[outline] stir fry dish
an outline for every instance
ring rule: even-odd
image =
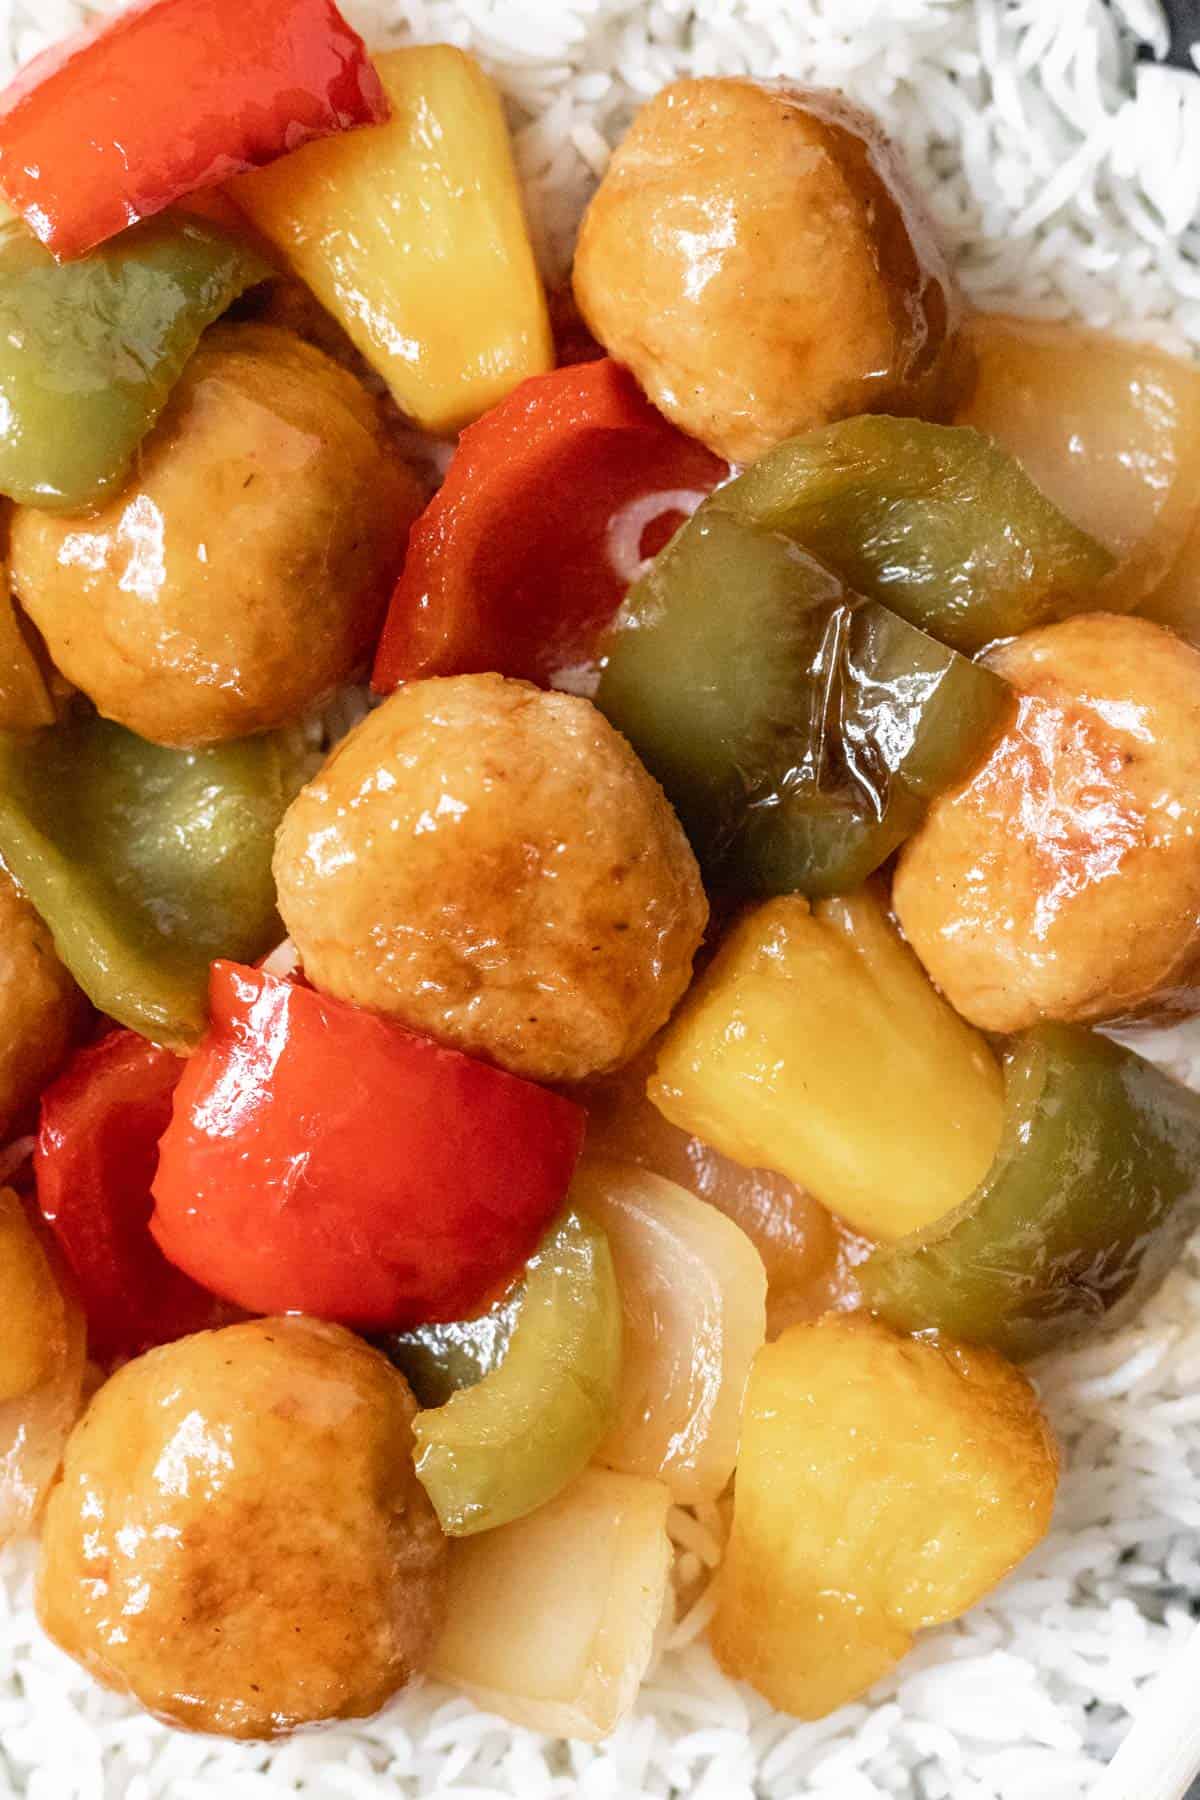
[[[736,78],[682,80],[643,106],[586,210],[570,288],[547,297],[528,231],[500,94],[467,54],[442,45],[369,52],[328,0],[143,0],[31,64],[0,101],[0,486],[7,518],[0,604],[0,1537],[40,1532],[39,1614],[49,1635],[95,1677],[177,1726],[255,1740],[375,1711],[424,1674],[535,1730],[598,1739],[632,1708],[675,1609],[691,1609],[725,1671],[807,1720],[867,1694],[926,1630],[962,1615],[1039,1544],[1055,1503],[1059,1453],[1025,1363],[1126,1320],[1160,1282],[1199,1216],[1200,1100],[1137,1052],[1137,1029],[1200,1012],[1200,372],[1150,347],[970,309],[919,195],[877,124],[838,94]],[[726,1543],[707,1589],[678,1555],[700,1530]]]

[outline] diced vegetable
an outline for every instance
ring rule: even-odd
[[[531,378],[464,433],[442,486],[416,525],[380,646],[373,679],[377,691],[390,692],[401,679],[489,670],[543,682],[590,662],[632,579],[622,539],[631,536],[633,564],[641,556],[642,515],[660,530],[679,521],[727,471],[724,463],[673,427],[650,406],[627,371],[605,358]]]
[[[104,1361],[129,1356],[220,1322],[223,1312],[215,1298],[167,1262],[150,1235],[151,1191],[159,1140],[170,1119],[172,1096],[183,1067],[180,1059],[130,1031],[117,1031],[77,1053],[61,1076],[44,1093],[34,1166],[39,1208],[55,1235],[84,1306],[91,1354]]]
[[[387,118],[387,101],[361,41],[329,0],[141,0],[44,52],[27,65],[0,97],[0,190],[57,257],[73,258],[188,194],[297,149],[308,140]]]
[[[768,1336],[772,1315],[782,1307],[791,1322],[795,1307],[811,1306],[813,1317],[834,1303],[841,1229],[823,1205],[781,1175],[766,1169],[745,1167],[670,1121],[648,1096],[647,1085],[654,1072],[658,1048],[651,1046],[650,1052],[607,1081],[588,1088],[583,1096],[588,1112],[587,1158],[625,1160],[697,1195],[740,1228],[758,1251],[768,1278]]]
[[[136,450],[157,419],[202,333],[244,290],[271,275],[270,267],[256,251],[205,220],[174,214],[140,226],[80,262],[61,265],[19,223],[0,228],[0,492],[39,508],[79,512],[114,494],[127,476]]]
[[[53,1273],[45,1251],[27,1217],[21,1201],[12,1188],[0,1188],[0,1406],[31,1392],[53,1376],[66,1342],[68,1304]]]
[[[581,1109],[562,1097],[427,1040],[384,1018],[253,969],[218,961],[212,972],[211,1025],[177,1089],[173,1120],[161,1143],[152,1231],[168,1257],[214,1291],[256,1312],[307,1312],[329,1320],[382,1331],[431,1320],[461,1319],[511,1280],[564,1200],[581,1146],[585,1120]]]
[[[588,1469],[569,1488],[529,1517],[487,1534],[451,1544],[447,1624],[432,1658],[430,1674],[457,1687],[481,1707],[533,1731],[594,1742],[610,1734],[632,1706],[652,1657],[659,1622],[670,1601],[671,1545],[665,1528],[670,1496],[662,1484],[601,1469]]]
[[[585,1156],[630,1162],[690,1191],[721,1212],[745,1233],[761,1257],[767,1277],[767,1336],[772,1337],[787,1325],[849,1303],[855,1292],[851,1268],[865,1253],[865,1243],[836,1221],[821,1203],[781,1175],[767,1169],[745,1167],[669,1121],[647,1095],[647,1084],[653,1073],[657,1052],[654,1047],[608,1080],[590,1085],[581,1095],[589,1116]]]
[[[407,1332],[386,1334],[376,1341],[407,1379],[422,1408],[442,1407],[459,1390],[473,1386],[498,1367],[508,1349],[524,1301],[524,1282],[518,1282],[490,1308],[466,1320],[417,1325]]]
[[[1200,507],[1200,373],[1192,361],[1071,324],[978,314],[968,325],[976,360],[976,383],[956,419],[990,435],[1018,460],[1045,495],[1117,558],[1117,566],[1092,596],[1097,609],[1124,610],[1146,595],[1168,572]]]
[[[746,1165],[774,1168],[809,1190],[856,1229],[888,1242],[941,1217],[959,1205],[989,1170],[999,1140],[1003,1107],[1001,1076],[984,1039],[959,1019],[939,996],[869,890],[809,907],[799,895],[778,899],[751,912],[735,927],[662,1040],[650,1096],[670,1120]]]
[[[903,1329],[938,1328],[1020,1359],[1039,1354],[1105,1323],[1118,1324],[1158,1285],[1196,1222],[1197,1173],[1200,1169],[1200,1099],[1129,1050],[1078,1028],[1047,1025],[1020,1036],[1005,1062],[1005,1128],[994,1164],[973,1195],[932,1227],[873,1255],[859,1271],[866,1303]]]
[[[712,505],[795,541],[859,593],[877,601],[947,644],[970,654],[992,641],[1096,605],[1095,587],[1114,567],[1114,557],[1061,513],[1035,486],[1018,461],[976,431],[907,419],[863,415],[782,444],[718,494]]]
[[[37,1385],[22,1394],[0,1401],[0,1544],[34,1526],[44,1500],[58,1474],[65,1444],[82,1408],[86,1355],[86,1336],[82,1311],[74,1297],[59,1287],[61,1311],[57,1316],[41,1314],[40,1325],[45,1336],[46,1372]]]
[[[563,1215],[528,1264],[519,1316],[503,1361],[476,1385],[456,1393],[444,1407],[418,1414],[414,1425],[416,1469],[446,1533],[465,1537],[505,1525],[541,1507],[584,1470],[616,1418],[622,1359],[621,1299],[605,1232],[572,1208]]]
[[[7,567],[0,562],[0,731],[22,733],[54,723],[56,711],[46,678],[9,592]]]
[[[26,739],[0,739],[0,853],[47,922],[61,958],[98,1010],[174,1048],[195,1042],[204,1027],[209,963],[217,955],[256,957],[280,937],[270,865],[275,828],[303,777],[303,745],[289,736],[263,736],[196,752],[154,747],[112,723],[81,711],[62,725]]]
[[[385,52],[374,61],[392,108],[391,122],[381,130],[315,146],[231,185],[232,196],[347,332],[363,356],[387,382],[399,407],[427,431],[450,434],[500,400],[525,377],[552,367],[553,353],[546,304],[529,239],[499,93],[471,58],[448,45],[431,45]]]
[[[708,878],[716,886],[753,894],[841,892],[865,879],[916,826],[929,799],[977,762],[1012,707],[1007,685],[873,602],[861,602],[824,568],[777,533],[759,530],[717,506],[720,489],[663,551],[629,595],[609,638],[596,704],[630,740],[675,806]]]
[[[749,1681],[779,1708],[805,1718],[818,1718],[863,1694],[909,1650],[915,1631],[955,1618],[982,1597],[1034,1547],[1048,1528],[1057,1482],[1057,1451],[1028,1381],[994,1354],[944,1341],[904,1339],[866,1316],[835,1316],[792,1328],[757,1357],[747,1393],[730,1546],[719,1580],[712,1644],[726,1672]]]
[[[624,1323],[622,1370],[617,1417],[595,1456],[608,1467],[662,1481],[680,1505],[715,1499],[724,1489],[736,1463],[742,1398],[752,1359],[764,1341],[766,1282],[762,1261],[746,1234],[714,1208],[673,1183],[630,1165],[593,1161],[583,1163],[572,1186],[572,1200],[603,1227],[612,1253]]]

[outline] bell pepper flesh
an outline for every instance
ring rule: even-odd
[[[846,592],[839,579],[782,536],[751,526],[718,505],[720,489],[678,533],[631,592],[605,644],[607,659],[595,703],[631,742],[676,808],[709,881],[719,889],[746,894],[826,894],[855,888],[916,828],[928,799],[973,766],[1014,704],[1006,684],[878,605]]]
[[[1153,1290],[1176,1258],[1196,1219],[1195,1198],[1200,1171],[1200,1099],[1129,1050],[1080,1028],[1045,1024],[1017,1038],[1005,1067],[1005,1121],[995,1163],[974,1194],[948,1217],[872,1255],[858,1271],[865,1304],[904,1331],[935,1328],[1019,1359],[1050,1350],[1105,1323],[1117,1324]]]
[[[75,513],[97,505],[121,487],[140,443],[156,421],[203,331],[244,291],[273,273],[261,255],[208,221],[175,213],[138,227],[80,261],[61,265],[19,223],[0,228],[0,492],[23,504]]]
[[[187,195],[281,156],[318,137],[386,119],[387,99],[362,43],[330,0],[141,0],[44,52],[26,66],[0,97],[0,190],[55,257],[71,259]]]
[[[537,1509],[583,1471],[614,1420],[620,1382],[623,1325],[620,1293],[606,1236],[587,1216],[572,1208],[558,1221],[528,1265],[519,1313],[508,1349],[500,1363],[477,1384],[454,1395],[445,1406],[419,1413],[414,1423],[416,1470],[448,1535],[465,1536],[502,1526]]]
[[[1017,460],[977,430],[872,414],[848,419],[780,445],[722,490],[712,503],[746,521],[783,534],[841,576],[848,586],[943,642],[970,655],[993,641],[1096,606],[1095,586],[1116,566],[1114,556],[1073,524],[1037,489]]]
[[[624,596],[629,577],[613,559],[611,532],[621,510],[655,492],[692,492],[693,503],[727,473],[727,465],[669,424],[644,398],[630,374],[608,358],[533,377],[463,433],[444,483],[411,533],[406,563],[393,597],[372,677],[376,692],[389,693],[402,679],[490,671],[546,683],[562,671],[588,663]]]
[[[60,956],[97,1009],[159,1042],[184,1048],[198,1040],[205,1023],[209,964],[217,955],[259,956],[280,936],[270,864],[276,826],[304,776],[301,746],[288,734],[266,735],[201,751],[174,751],[151,745],[110,722],[80,711],[61,725],[25,738],[0,737],[0,854],[50,928]]]
[[[218,961],[212,972],[211,1025],[182,1078],[160,1152],[152,1230],[166,1256],[208,1287],[255,1312],[301,1312],[380,1333],[465,1316],[514,1277],[563,1201],[581,1146],[586,1116],[575,1104],[526,1081],[434,1044],[391,1021],[256,970]]]
[[[487,1310],[468,1319],[420,1325],[405,1333],[390,1333],[377,1340],[378,1345],[405,1376],[422,1407],[441,1407],[458,1391],[475,1385],[497,1367],[507,1352],[523,1301],[523,1286],[519,1283]]]
[[[70,1267],[87,1316],[90,1354],[104,1361],[130,1355],[220,1322],[229,1316],[216,1299],[167,1262],[150,1235],[151,1192],[158,1140],[169,1121],[173,1092],[184,1066],[180,1058],[127,1030],[118,1030],[79,1052],[43,1096],[34,1165],[38,1204]]]

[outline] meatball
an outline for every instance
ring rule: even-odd
[[[394,1015],[413,1028],[532,1079],[567,1081],[615,1068],[634,1056],[667,1017],[686,987],[708,914],[695,859],[662,792],[623,740],[589,702],[490,674],[410,683],[358,726],[293,804],[279,829],[275,862],[280,909],[309,979],[330,994]]]
[[[446,1543],[413,1469],[411,1424],[416,1408],[407,1384],[383,1357],[340,1327],[293,1317],[261,1320],[183,1339],[129,1363],[98,1392],[68,1443],[61,1484],[52,1493],[45,1516],[36,1604],[46,1632],[103,1684],[130,1694],[167,1722],[242,1738],[273,1738],[304,1722],[364,1716],[378,1709],[423,1666],[442,1626]]]
[[[1148,620],[1096,613],[1034,631],[994,651],[988,660],[1021,694],[1014,722],[972,778],[940,797],[899,860],[893,902],[905,933],[930,974],[960,1013],[984,1030],[1007,1033],[1047,1020],[1090,1023],[1200,1011],[1200,654]]]
[[[0,864],[0,1145],[22,1124],[65,1059],[85,1011],[84,999],[56,953],[50,931]]]
[[[597,339],[635,374],[653,402],[676,424],[731,461],[749,462],[788,437],[838,418],[870,411],[944,416],[957,398],[970,362],[957,333],[963,307],[954,277],[896,154],[872,119],[836,94],[734,78],[678,81],[644,107],[615,155],[582,223],[573,283],[580,310]]]
[[[42,632],[56,666],[107,715],[152,742],[194,747],[279,726],[297,718],[362,665],[371,652],[420,496],[416,481],[385,442],[375,402],[347,371],[311,345],[268,325],[219,326],[202,341],[144,449],[131,486],[92,518],[70,518],[18,507],[10,531],[12,576],[22,603]]]

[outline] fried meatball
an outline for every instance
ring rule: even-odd
[[[0,864],[0,1144],[7,1140],[30,1114],[41,1093],[63,1063],[85,1012],[85,1002],[69,973],[59,960],[49,930]]]
[[[957,335],[963,305],[952,272],[895,152],[873,120],[835,93],[731,78],[677,81],[644,107],[616,153],[585,217],[576,254],[573,286],[583,318],[610,353],[630,367],[651,399],[675,423],[729,460],[751,461],[781,441],[825,422],[868,411],[945,416],[962,387],[970,360]]]
[[[167,1722],[241,1738],[271,1738],[306,1722],[372,1714],[422,1667],[442,1626],[446,1543],[413,1468],[411,1423],[416,1407],[407,1384],[383,1357],[341,1327],[292,1317],[260,1320],[180,1340],[130,1362],[99,1391],[68,1443],[62,1479],[46,1509],[36,1604],[46,1632],[105,1686],[125,1691]]]
[[[268,325],[222,325],[204,338],[143,450],[136,475],[127,490],[92,518],[69,518],[23,507],[15,510],[11,535],[12,576],[22,603],[43,634],[55,663],[104,713],[152,742],[196,747],[278,726],[297,718],[362,666],[371,652],[411,522],[422,502],[418,484],[384,439],[376,403],[346,370],[309,344]]]
[[[1188,1014],[1200,1010],[1200,654],[1157,625],[1137,618],[1093,613],[1032,632],[991,653],[989,663],[1020,690],[1016,719],[972,778],[940,797],[900,858],[892,898],[903,929],[926,968],[961,1014],[983,1029],[1007,1034],[1045,1020],[1086,1023]]]
[[[280,909],[310,980],[328,993],[392,1015],[415,1029],[533,1080],[573,1080],[617,1067],[634,1056],[667,1017],[687,986],[708,913],[694,857],[664,796],[625,742],[589,702],[489,674],[418,682],[401,689],[352,733],[290,808],[279,831],[275,862]]]

